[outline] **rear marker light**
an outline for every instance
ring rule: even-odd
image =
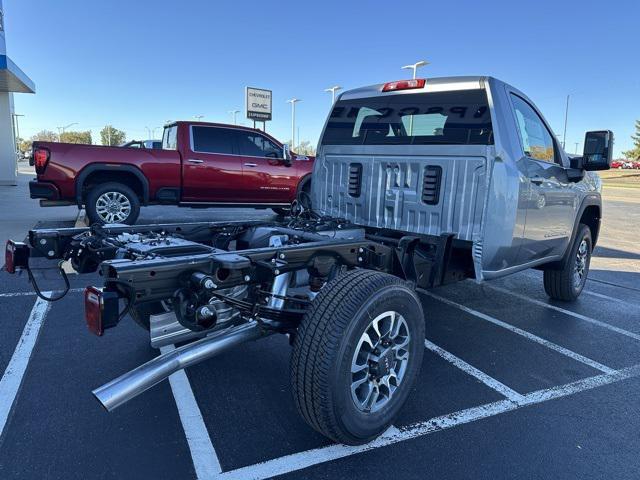
[[[416,89],[425,87],[426,79],[413,79],[411,80],[403,80],[385,83],[382,89],[383,92],[403,90]]]
[[[15,242],[9,239],[6,244],[5,253],[5,268],[8,273],[13,274],[19,269],[25,269],[28,267],[29,253],[29,247],[25,244],[21,242]]]
[[[106,290],[91,286],[86,288],[84,293],[85,301],[85,321],[90,332],[98,336],[102,336],[105,329],[113,327],[118,323],[119,310],[118,293]]]

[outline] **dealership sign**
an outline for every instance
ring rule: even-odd
[[[272,91],[270,90],[261,89],[250,87],[246,87],[246,117],[249,119],[261,121],[268,121],[272,120]]]

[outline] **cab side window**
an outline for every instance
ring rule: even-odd
[[[233,147],[232,130],[228,129],[204,126],[192,126],[192,132],[193,152],[225,154],[233,154]]]
[[[236,134],[239,152],[240,155],[258,157],[282,158],[282,149],[269,139],[257,133],[241,131],[237,131]]]
[[[531,158],[554,163],[556,156],[553,138],[542,120],[532,107],[525,101],[516,95],[512,94],[511,96],[517,122],[518,130],[525,155]]]

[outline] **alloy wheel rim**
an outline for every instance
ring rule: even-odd
[[[131,204],[129,199],[123,194],[119,192],[106,192],[99,196],[96,202],[96,212],[102,221],[106,223],[117,223],[122,222],[127,219],[131,212]]]
[[[374,318],[365,329],[356,347],[351,364],[351,397],[357,409],[366,413],[376,412],[388,404],[401,384],[405,376],[409,358],[409,344],[411,338],[407,322],[402,315],[394,311],[387,311]]]
[[[575,262],[573,279],[575,288],[580,288],[585,280],[587,271],[589,251],[587,242],[584,238],[580,244],[578,249],[576,253],[576,260]]]

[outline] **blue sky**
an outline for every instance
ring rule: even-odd
[[[204,114],[204,120],[229,122],[228,110],[243,109],[244,86],[248,85],[273,89],[274,119],[266,129],[282,140],[290,138],[290,106],[284,102],[293,96],[303,99],[296,111],[301,138],[316,142],[330,105],[330,96],[322,90],[336,84],[348,88],[404,78],[408,74],[399,67],[425,58],[432,63],[421,70],[421,76],[490,74],[510,83],[527,93],[541,109],[557,134],[562,133],[566,94],[571,95],[566,149],[572,153],[586,130],[610,128],[616,133],[616,154],[630,147],[634,120],[640,117],[640,62],[638,58],[640,1],[589,2],[581,1],[476,2],[383,1],[259,2],[170,1],[4,0],[8,55],[36,82],[37,95],[16,95],[16,112],[25,115],[20,124],[22,136],[78,121],[73,128],[97,131],[108,122],[127,131],[129,138],[147,138],[145,127],[160,127],[166,120],[187,119]]]

